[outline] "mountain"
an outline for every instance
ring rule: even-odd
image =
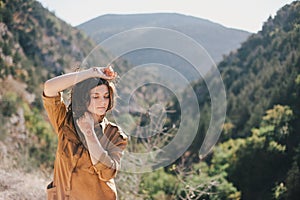
[[[300,17],[299,13],[300,5],[299,1],[295,1],[291,5],[287,5],[280,9],[274,18],[270,17],[264,24],[261,31],[252,35],[235,51],[224,57],[217,67],[221,74],[226,91],[227,103],[227,107],[226,122],[230,123],[233,129],[229,135],[222,135],[220,138],[226,140],[232,138],[246,137],[250,135],[252,127],[258,127],[266,110],[271,109],[275,104],[288,105],[298,114],[300,105],[298,100],[299,96],[298,86],[300,70],[300,48],[299,43],[300,33],[299,31]],[[209,94],[206,87],[206,83],[200,80],[194,86],[194,90],[199,94],[198,99],[201,106],[208,104]],[[214,82],[213,75],[210,81]]]
[[[56,150],[57,144],[56,136],[49,122],[41,101],[44,81],[52,77],[75,70],[79,67],[90,67],[82,64],[83,61],[96,45],[86,34],[56,17],[55,14],[47,10],[38,2],[34,0],[0,0],[0,161],[0,199],[46,199],[46,185],[50,182],[52,174],[52,168]],[[109,54],[105,52],[102,48],[98,48],[103,58],[95,60],[91,59],[96,65],[101,66],[107,65],[108,60],[110,60]],[[37,184],[33,188],[32,184]]]
[[[251,127],[257,126],[260,122],[260,120],[266,110],[272,108],[275,104],[290,105],[292,109],[298,112],[299,107],[296,81],[300,71],[300,45],[300,34],[299,30],[300,18],[300,2],[296,0],[293,4],[285,6],[279,10],[274,18],[269,18],[258,33],[250,37],[237,52],[229,55],[218,65],[227,91],[228,101],[228,120],[232,122],[240,136],[245,135],[249,132]]]
[[[200,80],[193,85],[200,103],[201,121],[198,135],[189,151],[184,154],[185,158],[168,168],[143,174],[121,174],[119,186],[124,193],[124,198],[137,199],[177,199],[182,198],[217,199],[298,199],[300,183],[300,109],[300,45],[300,2],[296,1],[279,10],[274,18],[269,18],[258,33],[251,35],[247,33],[244,39],[228,50],[228,54],[221,59],[224,52],[220,53],[218,67],[225,86],[227,98],[227,113],[226,120],[220,140],[207,160],[198,164],[199,158],[196,159],[210,113],[209,95],[204,82]],[[41,199],[45,196],[44,187],[50,178],[56,144],[55,138],[40,101],[43,81],[51,77],[74,69],[91,51],[97,45],[77,28],[72,27],[41,6],[38,2],[31,0],[0,0],[0,161],[0,199]],[[137,88],[138,93],[131,96],[137,100],[155,102],[164,100],[164,96],[153,92],[158,91],[156,87],[150,88]],[[99,61],[99,65],[106,65],[113,57],[100,46],[99,49],[102,53],[103,60]],[[172,112],[166,122],[172,124],[175,133],[179,113]],[[175,27],[179,24],[175,19],[164,22]],[[38,185],[29,193],[28,187],[34,183]],[[155,114],[162,107],[158,106],[150,110]],[[124,70],[128,69],[125,60],[120,67]],[[213,77],[207,77],[208,83],[215,83]],[[43,172],[48,178],[44,178],[35,171]],[[210,22],[204,20],[203,23],[209,27]],[[149,112],[142,116],[148,119]],[[160,21],[153,18],[152,23]],[[138,117],[141,113],[134,110]],[[134,138],[129,142],[134,145]],[[15,182],[23,183],[23,187]],[[184,16],[173,14],[180,18]],[[178,103],[174,101],[170,106]],[[114,17],[112,14],[105,17]],[[146,76],[150,81],[152,77]],[[127,180],[132,180],[130,185]],[[189,31],[193,33],[191,26]]]
[[[126,31],[146,27],[156,27],[163,28],[179,32],[193,39],[204,48],[216,63],[222,59],[222,56],[240,47],[241,43],[247,39],[252,34],[245,31],[235,29],[227,28],[219,24],[204,19],[173,13],[158,13],[156,14],[137,14],[119,15],[111,14],[100,16],[77,26],[77,28],[83,31],[98,43],[102,42],[114,35]],[[147,63],[158,63],[179,68],[183,68],[187,63],[173,55],[172,52],[158,51],[142,49],[142,50],[131,52],[124,56],[128,61],[134,65],[139,65]],[[148,40],[149,36],[142,34],[138,34],[131,42],[135,43],[135,41]],[[160,38],[159,34],[156,36],[152,36],[157,40],[164,40],[164,38]],[[129,44],[122,40],[122,44],[127,45],[131,45],[129,42]],[[109,46],[104,45],[105,48],[109,49]],[[183,47],[187,49],[189,47]]]
[[[55,148],[55,139],[51,136],[53,132],[47,121],[41,101],[41,96],[43,88],[43,82],[52,77],[70,71],[72,71],[79,67],[82,61],[94,47],[95,43],[79,30],[59,19],[53,13],[42,7],[39,2],[32,0],[1,0],[0,3],[0,111],[0,148],[7,149],[0,153],[0,158],[13,157],[18,158],[24,156],[21,162],[28,161],[27,165],[32,166],[42,164],[50,165],[54,156]],[[99,65],[106,65],[106,59],[99,61]]]
[[[209,175],[222,175],[240,192],[241,196],[234,199],[284,199],[291,200],[299,198],[300,176],[300,83],[300,1],[295,1],[281,8],[274,18],[270,17],[264,24],[261,31],[252,35],[235,51],[226,56],[218,65],[226,90],[227,104],[227,110],[226,119],[221,136],[207,162],[210,166]],[[198,96],[202,118],[198,134],[191,148],[192,151],[198,152],[208,127],[208,116],[212,116],[209,95],[205,84],[214,83],[215,79],[212,74],[207,83],[200,81],[193,87]]]

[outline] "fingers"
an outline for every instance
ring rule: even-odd
[[[93,127],[90,125],[86,123],[84,123],[82,124],[79,120],[78,118],[77,123],[80,130],[84,135],[85,136],[92,136],[93,134]]]
[[[110,66],[106,67],[93,67],[93,71],[96,72],[98,77],[109,80],[115,79],[118,75],[117,72],[114,72],[113,68]]]
[[[92,124],[92,125],[94,124],[94,120],[91,114],[92,113],[86,112],[81,116],[81,117],[76,120],[76,121],[78,125],[83,124]]]
[[[117,77],[117,72],[114,72],[113,68],[111,67],[113,66],[109,66],[102,69],[103,72],[108,78],[113,79]]]
[[[85,120],[86,118],[89,122],[94,123],[94,120],[91,113],[89,112],[85,112],[84,114]]]
[[[92,116],[89,112],[85,112],[80,118],[76,120],[76,122],[79,128],[82,132],[88,136],[92,134],[92,131],[94,127],[94,120]]]

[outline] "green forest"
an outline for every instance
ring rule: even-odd
[[[219,140],[209,155],[204,158],[199,158],[199,150],[209,123],[210,109],[209,93],[204,82],[200,80],[193,84],[193,89],[198,96],[199,108],[201,112],[201,120],[197,134],[193,142],[186,152],[172,164],[148,173],[130,173],[120,172],[116,179],[120,199],[154,199],[165,199],[236,200],[240,199],[247,200],[297,200],[300,195],[300,29],[300,1],[294,2],[281,8],[274,17],[269,17],[259,32],[251,35],[239,48],[224,57],[217,67],[220,72],[226,89],[227,105],[226,117]],[[76,69],[96,44],[86,34],[64,22],[34,0],[0,0],[0,151],[0,169],[11,168],[29,173],[36,171],[51,174],[56,148],[56,137],[49,123],[41,101],[43,82],[50,78]],[[180,113],[169,115],[167,121],[172,134],[171,124],[180,124]],[[132,140],[128,151],[146,144],[147,140]],[[125,72],[129,64],[124,60],[117,60],[114,64]],[[113,57],[103,49],[100,49],[104,59],[99,64],[104,65]],[[171,109],[177,109],[178,103],[175,99],[169,103]],[[6,190],[0,183],[0,193]],[[139,92],[143,95],[143,87]],[[210,80],[215,80],[211,75]]]

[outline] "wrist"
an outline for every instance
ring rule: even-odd
[[[90,72],[91,77],[99,77],[101,75],[100,70],[102,70],[98,67],[93,67],[89,69],[89,74]]]
[[[86,71],[89,78],[91,78],[95,77],[95,73],[96,74],[94,70],[94,67],[87,69]]]
[[[95,132],[93,131],[95,130],[87,130],[86,132],[85,130],[84,136],[87,142],[87,143],[91,144],[92,143],[97,143],[98,139]]]
[[[89,137],[93,136],[94,132],[92,129],[87,129],[83,131],[84,135],[84,136]]]

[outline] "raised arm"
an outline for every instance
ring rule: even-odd
[[[115,78],[115,74],[111,75],[112,76],[107,76],[104,72],[106,68],[102,67],[95,67],[77,72],[73,72],[58,76],[48,80],[44,83],[44,94],[49,97],[59,96],[59,92],[60,92],[80,82],[89,78],[97,77],[105,79],[111,79]]]

